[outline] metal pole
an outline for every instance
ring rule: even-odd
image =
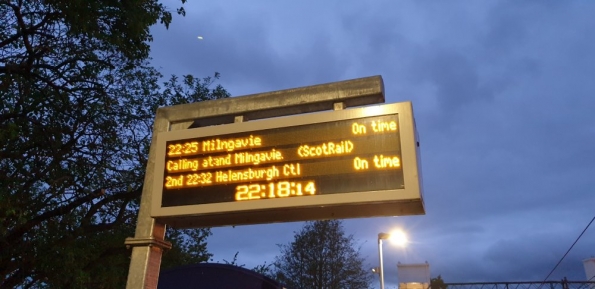
[[[382,239],[380,238],[378,238],[379,259],[379,271],[380,285],[380,289],[384,289],[384,283],[383,264],[382,243]]]

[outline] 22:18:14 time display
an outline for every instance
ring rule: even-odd
[[[297,182],[289,181],[281,181],[279,182],[272,182],[264,184],[256,184],[240,185],[236,186],[235,200],[238,201],[262,199],[280,198],[309,195],[315,195],[316,191],[316,184],[312,181]]]

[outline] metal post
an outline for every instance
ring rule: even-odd
[[[380,285],[380,289],[384,289],[384,283],[383,264],[382,243],[382,240],[379,235],[378,241],[379,257],[379,271]]]
[[[151,144],[146,172],[136,229],[134,238],[126,238],[125,243],[128,248],[132,248],[131,260],[129,270],[126,289],[156,289],[158,281],[161,259],[164,250],[170,249],[172,244],[164,239],[166,226],[152,218],[150,214],[151,203],[153,191],[153,187],[148,184],[152,181],[155,162],[155,146],[156,138],[153,138]],[[169,124],[167,120],[157,117],[154,123],[153,135],[168,130]]]

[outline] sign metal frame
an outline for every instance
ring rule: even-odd
[[[356,107],[385,102],[383,81],[380,75],[368,77],[295,88],[224,99],[158,108],[153,126],[153,136],[163,132],[184,130],[193,128],[242,122],[250,122],[262,119],[310,113],[335,109],[339,110],[349,107]],[[126,238],[125,245],[132,249],[126,289],[157,289],[162,252],[170,248],[172,244],[164,239],[166,226],[161,217],[155,218],[151,216],[154,194],[153,190],[157,139],[153,138],[151,142],[135,233],[134,237]],[[424,204],[419,200],[415,210],[403,206],[400,214],[420,213],[420,207]],[[254,211],[250,218],[266,221],[261,211]],[[178,218],[179,223],[190,226],[196,225],[185,218]],[[320,210],[311,212],[311,218],[316,212],[322,217],[328,217],[328,214],[322,214]],[[341,212],[337,211],[331,218],[342,218]],[[364,205],[359,205],[359,209],[365,210]],[[394,212],[394,207],[389,204],[389,208]],[[217,220],[216,214],[212,217]]]
[[[163,132],[157,135],[155,167],[153,182],[153,195],[151,216],[177,228],[211,226],[239,225],[322,219],[369,217],[420,214],[424,213],[418,164],[418,143],[413,116],[412,106],[410,102],[402,102],[349,109],[306,114],[247,122],[243,122],[175,131]],[[379,191],[367,191],[297,197],[176,206],[162,207],[162,201],[166,146],[166,142],[187,139],[219,136],[228,134],[257,132],[262,130],[348,120],[355,120],[366,117],[396,114],[398,121],[398,130],[401,146],[401,161],[405,188]],[[195,191],[200,194],[200,186]]]

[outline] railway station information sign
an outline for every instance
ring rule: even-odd
[[[404,102],[341,110],[322,112],[159,133],[157,137],[157,153],[154,175],[154,195],[151,216],[177,227],[191,227],[264,223],[320,219],[420,214],[424,213],[419,170],[419,153],[411,103]]]

